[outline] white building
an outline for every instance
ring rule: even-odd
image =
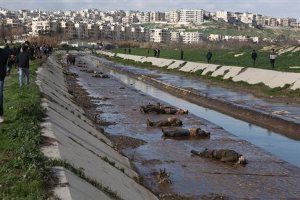
[[[170,23],[175,23],[179,22],[180,18],[180,12],[176,10],[177,11],[170,11],[165,13],[165,17],[167,22]]]
[[[228,11],[217,11],[216,13],[216,17],[217,19],[221,19],[227,22],[230,14],[229,13]]]
[[[32,21],[32,27],[31,25],[32,32],[31,34],[36,36],[42,34],[47,34],[56,33],[58,30],[58,23],[56,21],[44,20],[41,20],[37,21]]]
[[[202,36],[200,32],[182,32],[181,35],[182,41],[184,44],[199,43],[201,40]]]
[[[181,42],[180,32],[178,31],[171,31],[170,34],[170,41],[173,42],[177,42],[175,43],[180,42]]]
[[[195,23],[200,24],[204,22],[204,18],[202,17],[204,17],[203,10],[180,10],[180,21],[178,22],[183,23]]]
[[[149,29],[149,42],[162,43],[169,43],[170,41],[170,31],[167,29]]]

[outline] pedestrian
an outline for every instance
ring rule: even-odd
[[[257,56],[257,52],[254,50],[253,49],[251,56],[251,57],[253,61],[253,66],[255,67]]]
[[[11,56],[10,54],[7,62],[7,75],[9,75],[12,68],[15,63],[15,57],[12,53]]]
[[[273,48],[270,54],[270,59],[271,67],[274,68],[275,68],[275,61],[277,57],[277,54]]]
[[[207,58],[207,62],[210,63],[211,59],[213,54],[212,54],[211,50],[208,50],[206,57]]]
[[[147,51],[147,56],[149,56],[150,52],[150,51],[149,47]]]
[[[4,122],[3,113],[4,115],[3,104],[3,97],[4,81],[6,74],[6,69],[7,61],[9,56],[8,52],[3,49],[0,48],[0,123]]]
[[[157,58],[161,57],[160,56],[160,49],[158,47],[157,52]]]
[[[182,48],[180,51],[180,59],[183,60],[184,56],[184,52]]]
[[[157,57],[157,48],[155,48],[154,51],[154,57]]]
[[[19,69],[19,86],[22,87],[24,85],[29,85],[29,64],[30,56],[28,52],[28,47],[27,45],[23,45],[22,48],[22,50],[17,57],[17,61]]]
[[[124,53],[127,54],[127,48],[124,48]]]
[[[131,48],[128,48],[128,53],[131,54]]]

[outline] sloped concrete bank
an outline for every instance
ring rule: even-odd
[[[137,199],[157,199],[157,197],[145,188],[133,180],[139,176],[132,168],[128,159],[117,152],[108,138],[97,130],[91,121],[85,115],[83,110],[74,103],[73,98],[68,92],[63,73],[63,67],[56,61],[54,57],[49,57],[47,61],[38,71],[38,84],[43,94],[43,105],[46,110],[47,117],[42,125],[43,129],[43,135],[47,141],[47,145],[42,147],[44,154],[56,163],[63,163],[58,167],[54,167],[53,170],[59,179],[59,184],[55,189],[54,194],[61,199],[76,199],[80,200],[87,199],[126,199],[130,200]]]
[[[195,91],[177,87],[175,86],[145,75],[136,74],[131,71],[127,71],[123,69],[115,68],[111,68],[117,71],[121,71],[122,73],[126,73],[127,75],[153,85],[158,88],[172,93],[172,94],[185,99],[193,103],[198,104],[211,109],[224,113],[251,123],[255,123],[256,124],[274,131],[279,132],[286,135],[291,138],[299,140],[300,138],[300,123],[297,121],[291,119],[285,118],[279,115],[273,115],[269,113],[249,107],[239,105],[217,98],[212,98]],[[113,56],[113,54],[105,51],[104,55]],[[207,74],[207,71],[211,66],[202,71]],[[127,55],[126,56],[127,60],[133,56]],[[238,72],[236,71],[234,74]],[[232,75],[229,76],[232,77]]]
[[[121,58],[143,63],[148,62],[155,66],[159,67],[163,67],[169,69],[174,69],[179,71],[192,73],[201,71],[201,75],[206,75],[210,74],[210,76],[215,77],[219,76],[223,79],[230,79],[235,82],[241,81],[252,85],[261,83],[271,88],[278,88],[287,87],[292,90],[300,89],[300,73],[284,72],[269,70],[254,68],[249,68],[234,66],[223,66],[219,65],[202,63],[190,62],[186,62],[178,60],[158,58],[152,57],[139,56],[124,54],[117,53],[117,54],[112,53],[103,51],[98,51],[96,52],[110,57],[116,56]]]

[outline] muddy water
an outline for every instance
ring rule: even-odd
[[[279,198],[294,198],[300,196],[299,182],[300,178],[300,170],[265,152],[244,140],[231,134],[222,128],[230,130],[241,130],[248,129],[253,138],[262,137],[263,133],[268,137],[273,137],[275,133],[267,132],[259,133],[260,128],[244,123],[244,126],[239,127],[240,121],[231,122],[229,117],[181,100],[141,82],[105,68],[98,68],[88,59],[89,68],[110,73],[113,77],[109,79],[102,79],[92,78],[90,74],[80,71],[75,66],[72,70],[79,74],[79,83],[88,91],[90,95],[100,99],[97,102],[101,118],[111,124],[104,127],[105,132],[114,135],[122,135],[144,140],[148,143],[135,149],[127,149],[122,152],[129,157],[143,177],[146,184],[155,192],[159,194],[168,193],[177,193],[197,199],[203,195],[215,193],[236,199],[245,198],[258,198],[262,199]],[[201,140],[175,140],[162,138],[162,133],[160,129],[146,127],[147,118],[155,121],[169,116],[147,115],[139,112],[139,106],[150,103],[164,102],[188,109],[192,114],[180,116],[186,128],[197,126],[212,132],[211,139]],[[233,149],[245,155],[249,162],[246,167],[234,166],[190,156],[190,149],[201,149],[206,148],[228,148]],[[155,173],[164,168],[169,172],[172,185],[158,185]],[[218,124],[225,120],[225,124]],[[257,131],[258,136],[252,134]]]
[[[215,111],[194,104],[169,94],[146,84],[142,82],[128,77],[128,76],[120,74],[112,70],[109,72],[114,75],[118,79],[122,81],[127,84],[132,85],[137,89],[151,96],[175,106],[182,108],[187,109],[193,114],[197,116],[205,119],[223,128],[227,131],[260,147],[268,151],[282,159],[295,165],[300,167],[300,158],[298,152],[300,152],[300,141],[291,139],[280,134],[240,120],[231,117]]]
[[[187,109],[196,116],[203,118],[223,128],[227,131],[259,147],[300,168],[300,158],[298,154],[300,151],[300,140],[295,140],[287,137],[277,132],[274,132],[247,122],[242,121],[207,108],[202,107],[176,97],[137,80],[111,70],[110,73],[128,85],[133,85],[136,89],[172,105]],[[299,121],[300,117],[300,105],[292,104],[287,105],[280,103],[268,102],[254,97],[251,94],[241,93],[225,90],[219,87],[212,87],[204,83],[197,80],[186,80],[185,78],[163,73],[165,74],[158,75],[158,79],[170,84],[182,87],[190,87],[203,93],[215,98],[221,98],[228,101],[243,103],[244,106],[250,106],[260,110],[263,112],[272,112],[281,110],[285,110],[289,112],[289,116],[281,116],[288,118],[290,120]],[[145,69],[140,69],[128,66],[126,66],[126,70],[132,71],[140,74],[157,75],[157,71],[153,71]],[[101,59],[99,60],[107,65],[111,65],[111,63]],[[125,67],[123,66],[117,65],[114,67]]]

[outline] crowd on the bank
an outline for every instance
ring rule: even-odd
[[[0,123],[4,122],[3,113],[3,97],[4,81],[6,76],[10,74],[13,67],[18,68],[19,78],[19,84],[20,88],[29,85],[29,66],[30,60],[33,60],[37,58],[41,58],[44,56],[49,56],[53,49],[50,45],[42,45],[40,46],[36,44],[32,44],[27,41],[22,44],[18,46],[14,45],[5,44],[4,48],[0,48]]]

